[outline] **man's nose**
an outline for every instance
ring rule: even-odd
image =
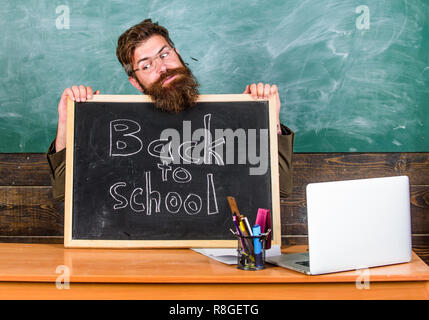
[[[157,71],[158,69],[158,73],[165,73],[167,71],[167,67],[165,65],[164,61],[160,60],[162,59],[157,59],[155,60]]]
[[[166,65],[165,67],[164,63],[161,63],[158,68],[159,71],[158,72],[162,74],[163,72],[164,74],[167,70]]]

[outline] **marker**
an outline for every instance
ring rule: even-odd
[[[261,208],[259,208],[257,214],[255,225],[260,225],[261,229],[261,233],[267,232],[267,229],[271,228],[271,215],[270,210]],[[266,245],[265,248],[270,250],[271,246],[271,235],[270,233],[267,237],[266,241]]]
[[[239,225],[242,235],[246,236],[250,236],[249,235],[243,222],[242,220],[241,222],[240,220]]]
[[[252,262],[254,261],[254,258],[252,254],[253,250],[253,245],[251,239],[242,238],[244,243],[247,244],[245,247],[247,250],[249,257]],[[248,237],[249,235],[243,222],[241,220],[239,224],[242,236]]]
[[[243,219],[247,228],[248,232],[250,236],[253,236],[252,228],[251,228],[249,223],[247,217],[244,217]]]
[[[253,241],[254,246],[255,264],[256,267],[261,267],[263,266],[262,255],[262,248],[261,243],[259,238],[254,238]],[[259,225],[255,225],[253,228],[253,236],[258,237],[256,236],[260,236],[261,232],[261,229]]]
[[[243,237],[242,239],[242,235],[243,236],[240,230],[240,228],[237,222],[237,218],[234,214],[233,219],[233,221],[237,231],[237,233],[239,236],[242,246],[245,251],[249,252],[249,250],[246,245]]]

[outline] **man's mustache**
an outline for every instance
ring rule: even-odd
[[[168,69],[165,73],[161,74],[160,78],[155,82],[159,85],[163,85],[161,84],[168,78],[175,75],[183,75],[185,76],[190,75],[188,68],[184,67],[180,67],[178,68],[172,69]]]
[[[158,80],[144,90],[144,93],[150,95],[154,99],[155,105],[158,108],[165,111],[177,113],[184,110],[189,107],[195,105],[199,95],[198,88],[199,84],[188,67],[182,66],[177,68],[166,70],[164,73],[160,74]],[[164,88],[163,83],[173,76],[176,79],[171,79]]]

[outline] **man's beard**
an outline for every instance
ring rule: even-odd
[[[158,80],[149,87],[145,89],[140,83],[140,87],[144,88],[144,93],[150,95],[154,101],[156,107],[165,111],[178,113],[188,108],[194,106],[199,96],[198,88],[199,84],[189,68],[185,66],[179,68],[167,70],[166,72],[162,74]],[[174,75],[176,75],[176,79],[164,86],[162,85],[165,80]]]

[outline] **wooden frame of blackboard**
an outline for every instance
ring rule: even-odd
[[[67,137],[66,160],[65,209],[64,234],[64,247],[111,248],[195,248],[201,247],[224,248],[237,246],[237,240],[98,240],[76,239],[72,239],[73,191],[74,150],[75,102],[68,97],[67,112]],[[269,105],[269,118],[270,160],[272,200],[272,231],[273,233],[272,244],[277,245],[281,245],[280,203],[278,165],[277,128],[275,98],[271,97],[268,101]],[[143,95],[95,95],[90,102],[141,102],[143,103],[152,102],[151,96]],[[250,95],[246,94],[223,94],[221,95],[200,95],[197,102],[229,102],[254,101]]]

